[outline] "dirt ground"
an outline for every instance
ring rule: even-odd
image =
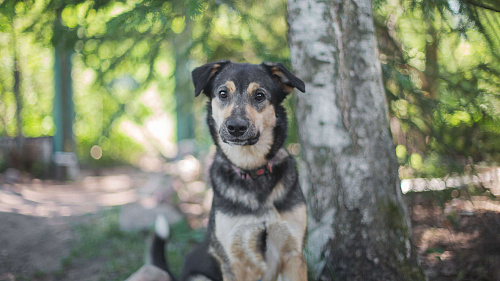
[[[69,218],[65,217],[60,217],[48,218],[22,215],[20,214],[0,212],[0,219],[2,231],[0,231],[0,245],[3,245],[0,254],[0,280],[9,280],[9,274],[19,273],[26,276],[32,275],[38,272],[47,271],[54,271],[58,269],[59,265],[58,259],[68,254],[68,250],[71,242],[75,237],[69,225]]]
[[[80,181],[72,183],[64,183],[48,181],[34,180],[22,175],[17,177],[15,182],[6,180],[5,174],[0,176],[0,281],[37,280],[48,280],[61,269],[63,258],[69,255],[72,246],[78,238],[74,230],[74,226],[85,222],[95,213],[102,209],[137,201],[140,197],[137,193],[137,188],[146,185],[148,175],[139,173],[133,170],[113,170],[99,176],[85,175]],[[100,261],[94,259],[93,263],[76,263],[64,276],[70,280],[97,280]]]
[[[147,180],[144,175],[126,176],[116,174],[98,178],[90,177],[76,186],[54,185],[47,189],[47,182],[32,182],[24,185],[0,184],[0,281],[39,280],[51,280],[37,277],[60,269],[62,258],[68,255],[72,244],[78,239],[71,226],[84,222],[88,217],[81,214],[95,212],[104,207],[111,205],[121,205],[138,199],[133,187],[143,185]],[[429,280],[443,281],[454,280],[475,280],[496,281],[500,280],[500,203],[498,199],[484,196],[446,196],[438,194],[414,193],[405,196],[410,209],[413,228],[413,240],[418,249],[420,260]],[[65,275],[70,280],[96,280],[101,260],[74,265]]]
[[[429,280],[438,281],[469,280],[500,281],[500,203],[498,198],[494,199],[486,196],[464,196],[444,202],[435,199],[444,194],[440,194],[411,194],[406,196],[410,207],[413,231],[413,240],[418,248],[419,258]]]

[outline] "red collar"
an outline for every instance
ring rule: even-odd
[[[239,175],[240,175],[243,180],[251,180],[263,175],[267,172],[272,173],[272,171],[274,159],[272,159],[265,165],[261,167],[256,169],[248,170],[241,169],[233,165],[232,166],[233,170]]]

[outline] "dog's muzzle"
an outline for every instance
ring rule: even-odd
[[[232,145],[252,145],[258,142],[260,136],[260,132],[258,132],[254,126],[253,127],[249,121],[241,118],[228,118],[220,130],[219,133],[223,142]]]

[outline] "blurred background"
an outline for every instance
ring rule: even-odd
[[[203,63],[225,58],[240,62],[276,61],[288,64],[286,1],[167,1],[84,1],[38,0],[34,1],[2,1],[0,21],[0,125],[1,151],[0,172],[11,166],[38,176],[50,176],[46,162],[71,162],[71,157],[54,158],[56,152],[74,152],[79,165],[84,168],[129,164],[148,170],[158,169],[161,163],[187,153],[206,151],[211,144],[204,123],[204,99],[194,99],[189,71]],[[402,177],[440,177],[472,167],[477,163],[498,163],[500,142],[499,64],[500,32],[497,3],[484,1],[476,6],[455,1],[378,1],[374,3],[375,22],[396,150],[400,165],[404,168]],[[289,143],[297,142],[296,132],[291,131]]]
[[[30,139],[48,137],[52,148],[52,155],[58,152],[75,152],[80,166],[86,168],[128,164],[147,170],[161,169],[161,164],[180,155],[207,150],[211,144],[204,121],[204,99],[195,100],[191,78],[191,69],[206,62],[229,57],[237,62],[287,61],[288,53],[286,40],[285,1],[247,3],[243,1],[232,3],[221,3],[202,1],[174,2],[154,1],[78,1],[4,1],[2,5],[1,32],[1,72],[2,94],[0,135],[5,143],[9,138],[18,148],[3,152],[0,170],[10,166],[39,175],[46,174],[40,161],[45,161],[30,151]]]
[[[95,192],[113,191],[117,200],[106,197],[101,205],[111,206],[140,201],[144,207],[151,200],[171,202],[187,216],[190,227],[203,227],[210,204],[210,195],[205,184],[205,170],[213,147],[205,123],[205,97],[194,98],[190,71],[195,67],[219,59],[230,59],[236,62],[259,63],[263,61],[282,62],[289,67],[289,52],[287,44],[286,1],[206,1],[202,0],[170,1],[37,0],[23,1],[2,0],[0,5],[0,190],[10,190],[0,197],[0,211],[49,216],[78,214],[94,210],[92,206],[76,210],[70,208],[80,200],[67,197],[67,190]],[[445,208],[452,205],[468,212],[472,211],[452,200],[478,194],[495,203],[500,191],[500,6],[497,1],[374,0],[373,7],[375,25],[392,131],[404,193],[442,191],[425,196],[409,197],[410,206],[425,205],[422,200],[430,198],[430,207],[422,209],[414,224],[426,214],[431,218],[436,211],[445,218],[439,224],[457,226],[456,214]],[[429,270],[450,256],[448,247],[437,242],[421,246]],[[292,153],[300,157],[292,97],[287,100],[290,128],[287,146]],[[57,204],[69,208],[62,211],[43,198],[58,192],[64,195]],[[131,195],[126,192],[138,185],[144,193]],[[497,224],[500,211],[495,204],[493,219]],[[160,192],[151,186],[168,186],[172,188]],[[13,194],[21,194],[24,199],[8,199]],[[457,277],[460,271],[457,265],[451,276]],[[34,207],[22,200],[43,204]],[[121,276],[131,273],[125,269]],[[423,229],[418,240],[425,236]]]

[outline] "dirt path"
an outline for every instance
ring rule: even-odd
[[[58,270],[60,266],[60,258],[68,255],[71,244],[75,237],[70,225],[80,219],[79,217],[54,217],[50,218],[42,217],[37,217],[12,213],[4,213],[0,212],[0,220],[2,227],[2,231],[0,231],[0,243],[1,247],[0,258],[0,280],[7,280],[8,275],[12,277],[16,275],[29,276],[43,272],[50,272]]]
[[[144,186],[148,179],[148,174],[128,171],[112,171],[102,176],[85,176],[80,181],[72,183],[57,183],[48,181],[32,180],[22,183],[12,183],[0,182],[0,281],[24,280],[24,278],[43,280],[47,273],[53,274],[61,269],[61,260],[68,255],[72,244],[76,241],[77,237],[73,230],[73,226],[89,218],[86,214],[92,214],[106,207],[126,204],[139,200],[138,188]],[[93,280],[92,272],[99,271],[96,264],[80,264],[64,275],[74,280]]]

